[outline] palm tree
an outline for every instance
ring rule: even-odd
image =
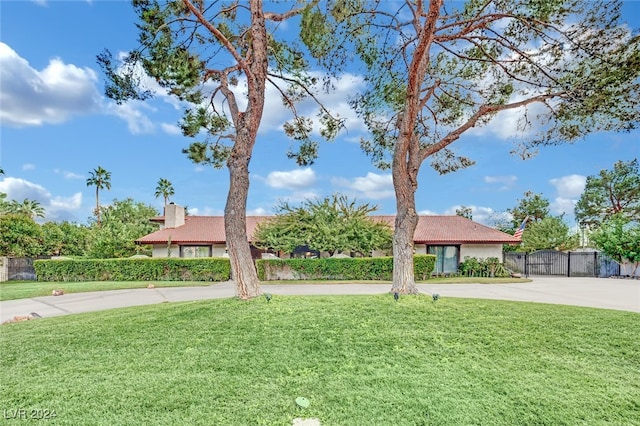
[[[0,215],[1,215],[8,212],[8,204],[5,200],[7,196],[7,194],[0,192]],[[0,167],[0,176],[4,174],[4,170]]]
[[[9,209],[11,213],[20,214],[28,217],[32,219],[36,217],[45,218],[45,210],[38,201],[28,199],[24,199],[21,204],[15,200],[12,200],[9,204]]]
[[[87,186],[96,186],[96,210],[97,222],[99,226],[101,223],[100,209],[99,196],[99,190],[104,189],[111,190],[111,173],[99,166],[97,168],[90,172],[91,177],[86,180]]]
[[[169,197],[174,195],[174,189],[171,182],[167,179],[161,178],[158,182],[156,189],[155,196],[157,198],[163,195],[164,201],[164,205],[167,205]]]

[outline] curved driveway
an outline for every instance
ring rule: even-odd
[[[511,284],[418,284],[419,291],[426,294],[438,294],[442,297],[476,298],[570,305],[627,311],[640,312],[640,281],[627,279],[584,278],[532,277],[532,282]],[[167,302],[180,302],[209,299],[233,297],[235,293],[233,283],[226,282],[204,287],[185,287],[118,290],[67,294],[60,296],[48,296],[0,302],[0,323],[19,315],[24,316],[34,312],[43,317],[47,317],[124,307],[145,305]],[[389,284],[315,284],[310,285],[298,284],[263,284],[263,292],[279,295],[336,295],[381,294],[388,293],[390,288]]]

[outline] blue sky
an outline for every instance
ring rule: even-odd
[[[193,165],[181,152],[191,141],[180,134],[176,125],[182,114],[171,100],[161,96],[150,102],[118,106],[104,96],[104,79],[95,57],[106,47],[115,53],[136,48],[135,17],[129,1],[2,1],[0,7],[0,166],[6,173],[0,179],[0,191],[19,201],[25,198],[37,200],[46,210],[46,220],[67,220],[86,223],[95,205],[95,188],[85,186],[90,171],[100,166],[111,172],[111,190],[101,192],[101,203],[130,198],[161,209],[163,200],[153,195],[160,177],[171,181],[175,190],[174,203],[189,206],[190,214],[222,216],[228,188],[228,170]],[[416,203],[420,214],[453,214],[459,206],[472,207],[474,220],[489,224],[522,198],[525,191],[540,193],[551,202],[552,214],[566,213],[567,223],[573,227],[573,207],[583,190],[586,176],[597,174],[602,169],[611,169],[616,161],[640,157],[640,130],[627,134],[595,134],[576,144],[541,148],[537,157],[524,161],[509,154],[512,117],[503,115],[488,127],[466,135],[454,145],[459,153],[475,159],[475,166],[440,177],[425,161],[420,174]],[[395,214],[395,202],[390,172],[375,169],[356,143],[365,129],[348,109],[346,95],[358,88],[362,81],[358,75],[345,75],[339,82],[339,91],[322,98],[332,109],[347,119],[348,131],[334,142],[321,145],[319,159],[311,167],[299,167],[285,156],[289,142],[280,129],[286,118],[277,96],[268,96],[267,108],[250,167],[251,185],[247,209],[248,214],[270,214],[281,199],[296,203],[308,198],[327,196],[337,192],[379,207],[379,214]],[[625,1],[622,15],[631,28],[640,28],[640,1]]]

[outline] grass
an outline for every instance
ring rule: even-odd
[[[526,278],[513,278],[509,277],[501,278],[479,277],[472,277],[451,276],[447,277],[432,277],[424,281],[416,281],[417,283],[422,284],[494,284],[517,283],[530,282],[533,280]],[[320,285],[327,284],[386,284],[391,285],[393,281],[388,281],[380,280],[376,281],[358,280],[320,280],[316,281],[306,280],[273,280],[271,281],[262,282],[262,285],[277,284],[316,284]]]
[[[151,283],[148,281],[99,281],[77,282],[50,282],[28,281],[10,281],[0,283],[0,301],[30,298],[44,296],[51,296],[53,289],[62,289],[66,293],[73,293],[99,291],[140,288],[145,288]],[[195,281],[153,281],[154,287],[201,286],[210,286],[213,282]]]
[[[73,293],[125,289],[144,288],[149,285],[149,281],[103,281],[81,282],[48,282],[26,281],[11,281],[0,283],[0,301],[30,298],[51,295],[54,289],[63,289],[65,293]],[[531,280],[507,278],[484,278],[453,277],[449,278],[435,278],[425,281],[430,284],[453,283],[503,283],[526,282]],[[261,283],[265,286],[272,284],[315,284],[368,283],[386,284],[391,285],[391,281],[291,281],[272,281]],[[208,286],[216,283],[199,281],[153,281],[154,287],[165,287]]]
[[[268,304],[264,298],[246,302],[225,299],[121,309],[0,325],[0,406],[10,410],[50,410],[57,415],[49,424],[84,425],[291,425],[293,417],[317,417],[323,425],[640,425],[640,341],[637,334],[640,316],[636,313],[543,304],[444,298],[434,303],[429,296],[401,297],[397,303],[389,295],[357,296],[274,297]],[[294,401],[299,395],[310,399],[309,409],[298,408]]]

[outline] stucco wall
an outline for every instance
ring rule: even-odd
[[[0,282],[4,282],[8,281],[8,258],[6,257],[0,257]]]
[[[427,254],[427,248],[426,244],[414,244],[414,250],[415,254]]]
[[[154,245],[152,252],[152,257],[156,258],[157,257],[168,257],[168,250],[166,245]],[[171,245],[170,252],[170,257],[180,257],[180,250],[178,245]]]
[[[227,246],[218,244],[219,245],[214,244],[213,246],[212,244],[212,257],[228,257],[226,253],[226,247]]]
[[[502,245],[498,244],[489,245],[467,244],[460,247],[460,261],[464,261],[464,257],[475,257],[479,259],[485,259],[491,257],[495,257],[502,260]],[[218,245],[212,245],[212,257],[227,257],[225,245],[220,244]],[[154,245],[152,253],[152,257],[167,257],[167,249],[166,245]],[[427,254],[426,245],[424,244],[415,244],[415,254]],[[180,247],[177,245],[171,245],[171,257],[180,257]],[[380,252],[381,253],[373,253],[374,257],[385,254]]]
[[[502,261],[502,244],[462,244],[460,250],[460,260],[461,262],[465,260],[465,257],[474,257],[480,259],[485,259],[493,257],[500,259]]]

